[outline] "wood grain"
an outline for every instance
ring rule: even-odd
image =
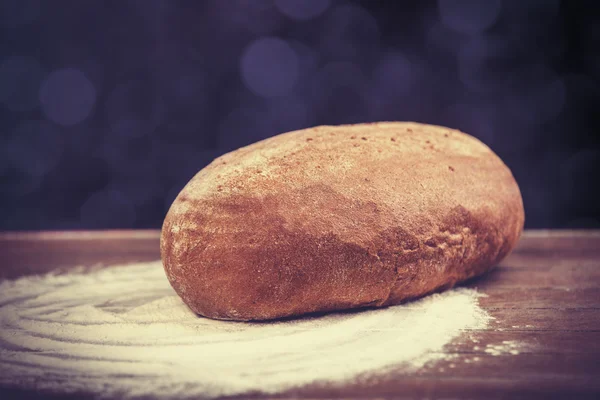
[[[274,396],[255,394],[238,398],[478,398],[599,398],[600,392],[600,231],[526,231],[516,250],[499,266],[486,275],[468,282],[467,286],[475,287],[488,296],[481,298],[480,303],[495,319],[487,329],[469,332],[447,346],[445,352],[453,357],[449,360],[437,362],[411,374],[393,371],[383,376],[370,377],[349,385],[304,387]],[[111,231],[98,232],[0,233],[0,280],[82,265],[109,265],[158,259],[159,231]],[[523,344],[518,354],[491,355],[487,345],[516,340]],[[0,398],[45,398],[51,394],[11,388],[0,388]],[[58,398],[85,398],[85,392],[68,396],[52,395]]]

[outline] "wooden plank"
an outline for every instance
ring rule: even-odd
[[[600,230],[527,230],[523,234],[514,252],[519,253],[526,253],[550,255],[558,254],[562,257],[588,255],[598,255],[600,252]]]
[[[522,326],[512,326],[497,330],[475,331],[468,332],[446,346],[446,350],[451,353],[464,353],[472,356],[484,354],[489,347],[509,341],[517,343],[517,348],[520,354],[589,354],[600,360],[600,336],[599,332],[581,331],[542,331],[529,324]]]
[[[502,285],[494,285],[484,280],[482,284],[469,286],[476,288],[488,297],[480,298],[480,304],[487,308],[553,309],[571,309],[575,308],[580,309],[584,308],[593,309],[599,309],[600,288],[596,287],[572,288],[546,287],[525,287]]]
[[[599,388],[593,377],[550,376],[534,377],[525,376],[512,378],[500,378],[488,377],[481,373],[476,377],[465,378],[420,376],[416,377],[397,377],[384,379],[341,387],[309,387],[286,392],[278,395],[268,396],[259,394],[234,397],[240,399],[285,399],[294,398],[327,399],[368,399],[383,398],[406,399],[460,399],[464,398],[491,399],[505,399],[509,398],[528,399],[536,398],[545,399],[597,399]]]
[[[530,326],[536,330],[550,330],[567,332],[574,331],[587,331],[600,332],[600,310],[596,309],[566,309],[562,310],[552,309],[536,309],[510,308],[490,310],[490,314],[497,319],[490,329],[508,329],[514,326]]]
[[[160,231],[156,230],[140,231],[24,232],[10,232],[0,233],[0,254],[2,258],[2,268],[0,268],[0,279],[14,278],[23,275],[46,272],[53,269],[79,265],[92,265],[100,263],[104,265],[155,260],[159,258],[159,243]],[[529,271],[539,269],[544,271],[557,269],[555,278],[559,278],[561,268],[573,268],[573,258],[578,258],[588,265],[588,270],[582,272],[579,265],[572,280],[589,273],[595,274],[591,278],[598,279],[600,271],[600,231],[581,232],[573,231],[526,231],[514,252],[498,268],[525,268],[527,272],[519,272],[514,276],[514,280],[526,285],[530,278],[535,279],[541,276],[528,277]],[[563,251],[558,254],[548,252]],[[590,285],[583,281],[582,285]]]
[[[510,256],[503,264],[486,274],[471,281],[470,284],[480,288],[484,291],[491,287],[498,288],[550,288],[566,290],[593,288],[597,288],[600,281],[600,264],[595,260],[579,260],[573,264],[563,261],[553,263],[549,261],[541,262],[532,261],[529,267],[519,264],[512,263],[514,256]]]
[[[343,386],[327,385],[315,385],[266,398],[347,398],[348,393],[354,398],[370,398],[391,396],[398,398],[508,398],[518,395],[521,398],[595,398],[600,391],[600,382],[596,379],[600,374],[600,366],[597,354],[542,354],[526,353],[508,356],[494,356],[486,353],[466,356],[459,354],[454,358],[433,363],[414,374],[391,372],[383,376],[379,375],[365,376],[358,383]]]
[[[406,398],[508,398],[596,398],[600,396],[600,268],[600,231],[527,231],[512,254],[491,272],[466,283],[488,296],[480,298],[480,304],[495,318],[487,329],[469,331],[446,347],[443,360],[429,365],[415,373],[396,371],[365,376],[352,384],[334,385],[312,385],[276,395],[247,394],[233,398],[364,398],[383,397]],[[114,264],[159,259],[159,231],[150,231],[0,233],[0,279],[45,272],[58,267],[66,268],[77,265]],[[2,397],[48,398],[49,393],[13,389],[0,391]],[[508,342],[515,343],[515,354],[490,351],[490,347]]]
[[[140,262],[156,260],[160,258],[159,245],[160,232],[156,230],[143,231],[56,232],[30,232],[4,233],[0,234],[0,254],[2,258],[2,268],[0,268],[0,279],[13,279],[20,276],[46,272],[56,269],[67,269],[74,266],[107,265],[135,262]]]

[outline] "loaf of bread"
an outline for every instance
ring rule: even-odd
[[[165,218],[161,238],[161,254],[166,274],[174,289],[194,312],[207,317],[230,320],[265,320],[325,311],[393,305],[453,286],[457,283],[486,272],[506,256],[516,244],[524,225],[524,211],[519,189],[508,167],[485,145],[471,136],[449,128],[413,123],[392,122],[341,126],[323,126],[282,134],[223,155],[199,172],[178,195]]]

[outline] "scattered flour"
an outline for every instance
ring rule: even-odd
[[[87,271],[82,270],[63,275],[52,274],[2,282],[0,289],[0,384],[18,384],[68,392],[82,390],[94,392],[99,396],[135,397],[139,396],[172,397],[233,395],[253,391],[272,393],[313,382],[334,383],[388,369],[415,370],[430,361],[445,357],[443,347],[463,332],[485,328],[490,318],[478,305],[478,293],[471,289],[455,289],[403,305],[384,309],[329,314],[324,316],[266,323],[246,323],[217,321],[196,316],[184,305],[171,288],[159,261]]]
[[[485,353],[489,354],[493,356],[497,356],[507,354],[516,355],[520,354],[520,349],[523,345],[519,342],[515,341],[511,341],[505,340],[500,344],[494,345],[496,344],[489,344],[486,346]]]

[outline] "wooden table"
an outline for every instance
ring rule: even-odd
[[[406,375],[393,374],[362,384],[351,384],[336,390],[313,386],[274,396],[280,398],[482,398],[600,398],[600,231],[526,231],[514,253],[490,273],[467,284],[488,295],[479,302],[497,320],[489,328],[475,333],[480,350],[473,350],[471,339],[462,338],[455,341],[444,350],[459,357],[479,357],[477,364],[443,360],[427,366],[418,372]],[[127,262],[156,260],[159,256],[159,231],[111,231],[107,232],[72,232],[8,233],[0,234],[0,279],[11,279],[30,274],[42,273],[54,269],[67,269],[73,265],[113,264]],[[486,344],[517,340],[524,344],[518,354],[495,355],[485,351]],[[0,398],[16,397],[47,398],[47,394],[12,388],[0,388]]]

